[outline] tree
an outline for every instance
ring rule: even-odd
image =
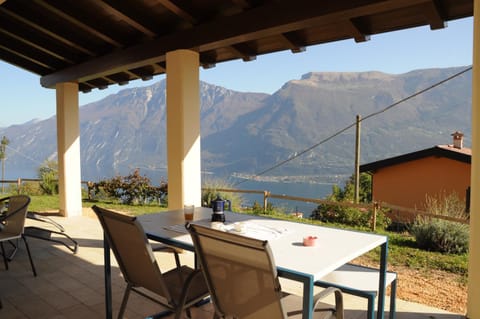
[[[42,190],[45,194],[51,195],[58,194],[58,162],[51,160],[46,160],[38,169],[38,177],[41,179],[40,186]]]
[[[10,142],[6,136],[3,136],[2,140],[0,142],[0,159],[2,162],[2,193],[4,193],[4,185],[3,181],[5,180],[5,168],[6,152],[6,148],[7,146]]]
[[[343,190],[337,186],[332,188],[332,193],[329,199],[336,201],[348,201],[353,202],[355,194],[355,176],[351,175],[349,179],[346,183]],[[367,203],[371,202],[372,198],[371,187],[371,175],[367,173],[361,173],[359,181],[359,203]]]
[[[338,205],[332,204],[320,204],[316,209],[312,211],[312,218],[327,222],[332,222],[358,226],[369,226],[372,212],[364,209]],[[355,195],[355,177],[353,174],[346,183],[343,189],[336,185],[332,186],[332,193],[326,199],[332,202],[346,202],[353,203]],[[361,173],[359,183],[359,203],[366,203],[371,202],[371,175],[366,173]],[[377,225],[383,227],[384,219],[382,214],[377,214]]]

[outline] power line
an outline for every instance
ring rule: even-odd
[[[13,151],[19,155],[35,163],[36,164],[41,165],[42,163],[32,158],[25,154],[24,154],[18,150],[8,145],[5,146],[8,148],[8,149]]]
[[[385,112],[400,104],[428,91],[449,81],[471,70],[473,66],[471,66],[453,75],[430,86],[413,94],[402,99],[388,106],[383,109],[376,112],[370,114],[362,118],[359,122],[361,122]],[[265,174],[295,159],[319,146],[325,143],[344,132],[353,127],[358,123],[356,121],[351,124],[336,132],[332,135],[326,138],[302,151],[295,153],[295,155],[276,164],[254,175],[253,177],[257,177]],[[236,186],[250,179],[245,179],[233,185]]]

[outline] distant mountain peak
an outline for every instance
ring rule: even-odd
[[[353,123],[358,113],[365,117],[417,91],[447,78],[460,71],[460,67],[445,69],[417,70],[399,75],[376,72],[311,72],[287,83],[272,95],[264,93],[240,92],[200,81],[202,169],[215,174],[227,176],[233,172],[252,173],[261,171],[314,145],[320,146],[286,165],[276,168],[272,175],[298,175],[310,180],[322,180],[323,176],[349,176],[352,172],[355,129],[351,129],[329,140],[329,136]],[[129,173],[132,167],[140,167],[153,181],[165,177],[166,157],[166,79],[147,86],[126,89],[84,106],[80,109],[82,179],[91,180]],[[443,143],[445,134],[450,140],[450,131],[461,130],[470,137],[471,73],[467,73],[395,108],[380,114],[373,120],[366,121],[362,128],[362,162],[370,162]],[[0,129],[0,136],[6,135],[11,141],[10,149],[22,151],[8,153],[8,174],[20,171],[11,177],[29,177],[25,172],[35,173],[35,168],[43,162],[56,156],[55,118],[29,122]]]
[[[38,123],[38,122],[42,121],[42,120],[38,118],[33,118],[35,119],[32,119],[24,123],[23,124],[25,125]]]
[[[299,81],[304,81],[306,80],[319,82],[322,81],[334,82],[339,81],[347,81],[370,80],[379,80],[383,81],[391,79],[392,75],[385,73],[377,71],[368,71],[364,72],[310,72],[303,75]]]

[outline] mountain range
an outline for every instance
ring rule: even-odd
[[[325,182],[351,175],[354,168],[355,138],[355,123],[357,114],[362,117],[361,132],[361,164],[441,144],[451,144],[451,133],[458,130],[465,134],[465,145],[470,144],[471,128],[471,71],[467,72],[412,98],[407,98],[466,69],[467,67],[447,68],[415,70],[404,74],[388,74],[380,72],[310,72],[295,80],[289,81],[273,94],[232,91],[223,87],[202,82],[200,86],[202,167],[206,174],[220,178],[250,175],[265,171],[268,176],[296,176],[312,182]],[[137,168],[155,182],[166,178],[166,130],[165,79],[150,86],[123,90],[93,103],[80,107],[80,115],[82,179],[95,181],[119,174],[124,175]],[[29,122],[0,129],[0,134],[9,138],[5,173],[7,178],[34,177],[40,164],[48,159],[56,159],[56,118],[52,117],[45,120]],[[286,163],[269,170],[281,161]]]

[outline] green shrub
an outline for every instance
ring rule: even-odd
[[[261,205],[256,201],[254,201],[254,202],[251,209],[252,209],[252,213],[256,215],[259,215],[264,213],[264,210],[262,205]]]
[[[352,226],[371,227],[371,224],[373,209],[358,208],[332,204],[320,204],[317,208],[312,211],[312,218],[324,222],[344,224]],[[353,174],[342,189],[337,185],[333,185],[331,194],[325,199],[332,202],[347,203],[353,203],[355,194],[355,189],[354,185],[355,181]],[[371,202],[371,175],[363,172],[360,176],[359,185],[359,203],[366,203]],[[390,219],[386,217],[384,210],[377,211],[376,227],[385,228],[391,223]]]
[[[417,218],[410,228],[410,232],[415,237],[418,247],[426,250],[454,254],[462,254],[468,252],[469,229],[468,225],[450,221],[438,219]]]
[[[31,196],[39,196],[45,194],[43,189],[40,187],[40,183],[38,182],[29,181],[27,182],[23,182],[20,187],[19,192],[21,194],[23,194]],[[17,187],[16,185],[9,185],[12,187],[12,191],[16,191]]]
[[[458,254],[462,254],[468,252],[469,229],[468,225],[457,222],[434,218],[422,217],[418,216],[410,228],[410,233],[415,237],[418,247],[423,249],[445,253]],[[459,199],[456,193],[446,194],[445,192],[441,192],[435,196],[427,195],[425,202],[425,209],[428,213],[432,214],[464,219],[466,218],[465,209],[465,203]]]
[[[256,201],[254,201],[251,208],[246,211],[251,211],[253,214],[258,215],[266,214],[271,215],[275,215],[279,214],[281,215],[285,215],[285,210],[280,207],[275,207],[272,203],[268,202],[265,211],[263,205],[262,205]]]
[[[352,226],[371,227],[373,209],[358,208],[341,206],[332,204],[322,204],[312,211],[312,218],[328,223],[338,223]],[[389,225],[390,219],[385,215],[384,211],[377,211],[376,227],[385,228]]]
[[[38,169],[38,176],[41,180],[40,184],[39,184],[44,194],[49,195],[54,195],[58,194],[58,187],[59,189],[58,180],[58,164],[56,161],[46,160]]]
[[[346,182],[342,190],[338,185],[333,185],[332,190],[332,194],[328,196],[333,200],[340,201],[353,201],[355,196],[355,176],[351,175],[349,179]],[[371,175],[367,173],[361,173],[359,180],[359,203],[366,203],[371,202],[372,198],[371,187]]]
[[[55,172],[45,172],[41,177],[42,180],[39,185],[43,191],[44,194],[49,195],[53,195],[58,194],[58,187],[59,189],[58,180],[58,174]]]
[[[335,223],[339,223],[349,225],[356,225],[360,226],[368,223],[370,215],[360,211],[359,209],[346,207],[327,204],[320,204],[312,213],[313,217],[323,222]]]
[[[283,209],[280,207],[278,207],[274,206],[271,202],[267,202],[266,209],[266,214],[283,213],[284,213],[284,209]]]

